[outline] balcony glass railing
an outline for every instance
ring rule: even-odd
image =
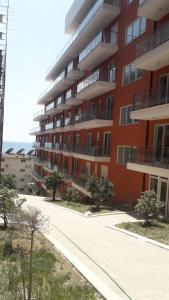
[[[77,85],[77,93],[81,91],[87,87],[93,84],[97,81],[99,80],[100,76],[100,71],[98,70],[96,71],[92,74],[86,78]]]
[[[55,150],[59,150],[59,151],[63,150],[63,145],[59,143],[53,143],[52,149],[53,148]]]
[[[33,144],[33,148],[40,148],[40,142],[36,142]]]
[[[34,119],[39,117],[45,115],[44,112],[43,108],[42,110],[40,110],[33,115],[33,117]]]
[[[71,72],[74,68],[73,63],[72,61],[68,66],[67,69],[67,73]]]
[[[54,109],[55,104],[54,101],[52,102],[46,106],[46,112],[50,111],[50,110]]]
[[[137,110],[146,108],[151,107],[152,107],[169,103],[169,92],[167,86],[160,86],[159,88],[155,89],[151,89],[147,91],[144,93],[142,93],[135,95],[134,96],[133,110]]]
[[[73,152],[84,155],[87,155],[97,157],[109,157],[110,155],[110,151],[106,151],[106,154],[103,148],[103,146],[98,144],[98,145],[93,146],[89,145],[74,145],[74,147]]]
[[[65,95],[66,100],[70,99],[72,96],[72,90],[68,90],[66,93],[66,97]]]
[[[50,123],[45,125],[45,130],[49,130],[53,129],[53,123]]]
[[[48,149],[52,149],[52,143],[45,143],[45,148]]]
[[[99,44],[104,43],[117,44],[117,38],[118,34],[115,32],[111,32],[109,37],[104,36],[103,32],[100,32],[82,52],[80,53],[79,58],[79,62],[80,62],[86,57],[95,49],[97,48]]]
[[[46,72],[48,73],[50,72],[56,63],[72,45],[82,32],[85,28],[91,21],[97,13],[99,10],[103,5],[105,3],[113,6],[120,7],[120,0],[97,0],[85,17],[81,23],[79,27],[75,33],[73,34],[59,54],[57,58],[54,62],[50,67],[48,71]]]
[[[143,55],[148,52],[164,43],[169,40],[169,22],[166,22],[161,28],[157,30],[146,39],[139,43],[137,47],[136,53],[136,57],[139,57]]]
[[[130,158],[130,162],[144,165],[152,166],[162,168],[169,169],[169,147],[147,147],[143,148],[139,148],[132,150],[132,147],[131,149]]]
[[[84,122],[97,119],[104,120],[112,120],[112,112],[111,112],[106,109],[107,110],[104,110],[100,111],[100,112],[96,110],[84,112],[85,113],[81,113],[75,116],[75,123]]]
[[[42,174],[41,174],[35,170],[33,170],[32,173],[34,177],[38,179],[42,179],[43,178]]]
[[[41,132],[41,130],[42,132],[41,127],[34,127],[36,128],[32,128],[30,131],[30,134],[37,133]]]
[[[73,144],[69,144],[65,143],[63,146],[63,150],[66,152],[72,152],[73,150]]]

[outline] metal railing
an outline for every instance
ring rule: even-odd
[[[45,143],[44,148],[47,149],[52,149],[52,143]]]
[[[39,173],[35,170],[32,171],[33,176],[37,178],[38,179],[39,179],[43,178],[42,174]]]
[[[54,109],[55,105],[54,101],[52,102],[46,106],[46,112],[50,111],[50,110]]]
[[[136,50],[136,57],[139,57],[150,51],[155,48],[159,46],[165,42],[169,40],[169,22],[167,22],[159,29],[158,29],[153,33],[146,39],[139,43]]]
[[[144,165],[148,165],[161,168],[169,169],[169,147],[144,147],[142,148],[137,148],[133,152],[131,147],[130,159],[130,162]]]
[[[63,151],[68,152],[73,152],[73,144],[65,144],[67,143],[63,144]]]
[[[52,149],[55,150],[57,150],[62,151],[63,149],[63,145],[59,143],[54,143],[56,144],[53,143]]]
[[[109,149],[106,151],[105,152],[102,145],[97,145],[93,146],[89,145],[74,145],[73,150],[74,153],[85,155],[99,157],[109,157],[110,155],[110,149]]]
[[[138,94],[134,95],[133,102],[133,110],[137,110],[155,106],[161,105],[169,103],[169,92],[167,86],[161,86],[156,89],[151,89],[143,93]]]
[[[50,67],[47,72],[47,75],[51,72],[55,65],[66,52],[68,51],[75,41],[83,31],[88,25],[95,16],[99,10],[104,4],[108,4],[114,6],[120,7],[121,1],[119,0],[97,0],[85,17],[81,23],[79,27],[74,34],[73,34],[59,54],[52,65]]]
[[[95,110],[93,111],[89,111],[77,114],[75,117],[75,119],[74,123],[77,123],[84,122],[97,119],[104,120],[112,120],[112,113],[108,113],[110,112],[107,110],[99,112],[100,111]]]
[[[49,123],[45,125],[45,129],[46,131],[51,130],[55,127],[54,126],[53,122],[51,123]]]
[[[36,128],[32,128],[30,131],[30,134],[37,133],[41,132],[41,130],[42,132],[41,127],[34,127]]]

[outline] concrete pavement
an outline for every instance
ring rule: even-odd
[[[121,222],[134,221],[134,218],[126,214],[109,215],[91,218],[85,218],[70,211],[65,210],[53,204],[45,202],[42,197],[30,196],[25,196],[27,200],[26,205],[34,206],[40,209],[44,215],[49,218],[50,228],[49,233],[45,236],[54,244],[58,250],[64,254],[103,295],[106,299],[113,300],[169,300],[169,270],[168,266],[169,262],[169,251],[147,243],[118,231],[108,228],[107,225],[114,225]]]

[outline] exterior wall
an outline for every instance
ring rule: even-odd
[[[4,155],[2,161],[2,168],[1,166],[2,175],[6,175],[9,174],[14,175],[16,176],[17,184],[17,191],[22,194],[29,194],[29,192],[28,183],[32,183],[33,181],[32,171],[34,167],[34,158],[29,156],[8,155]]]

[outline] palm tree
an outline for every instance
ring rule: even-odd
[[[63,178],[61,174],[60,176],[60,173],[56,171],[54,172],[46,178],[45,183],[46,187],[50,189],[51,188],[53,192],[53,196],[52,200],[55,201],[56,193],[57,188],[59,184],[63,182]]]

